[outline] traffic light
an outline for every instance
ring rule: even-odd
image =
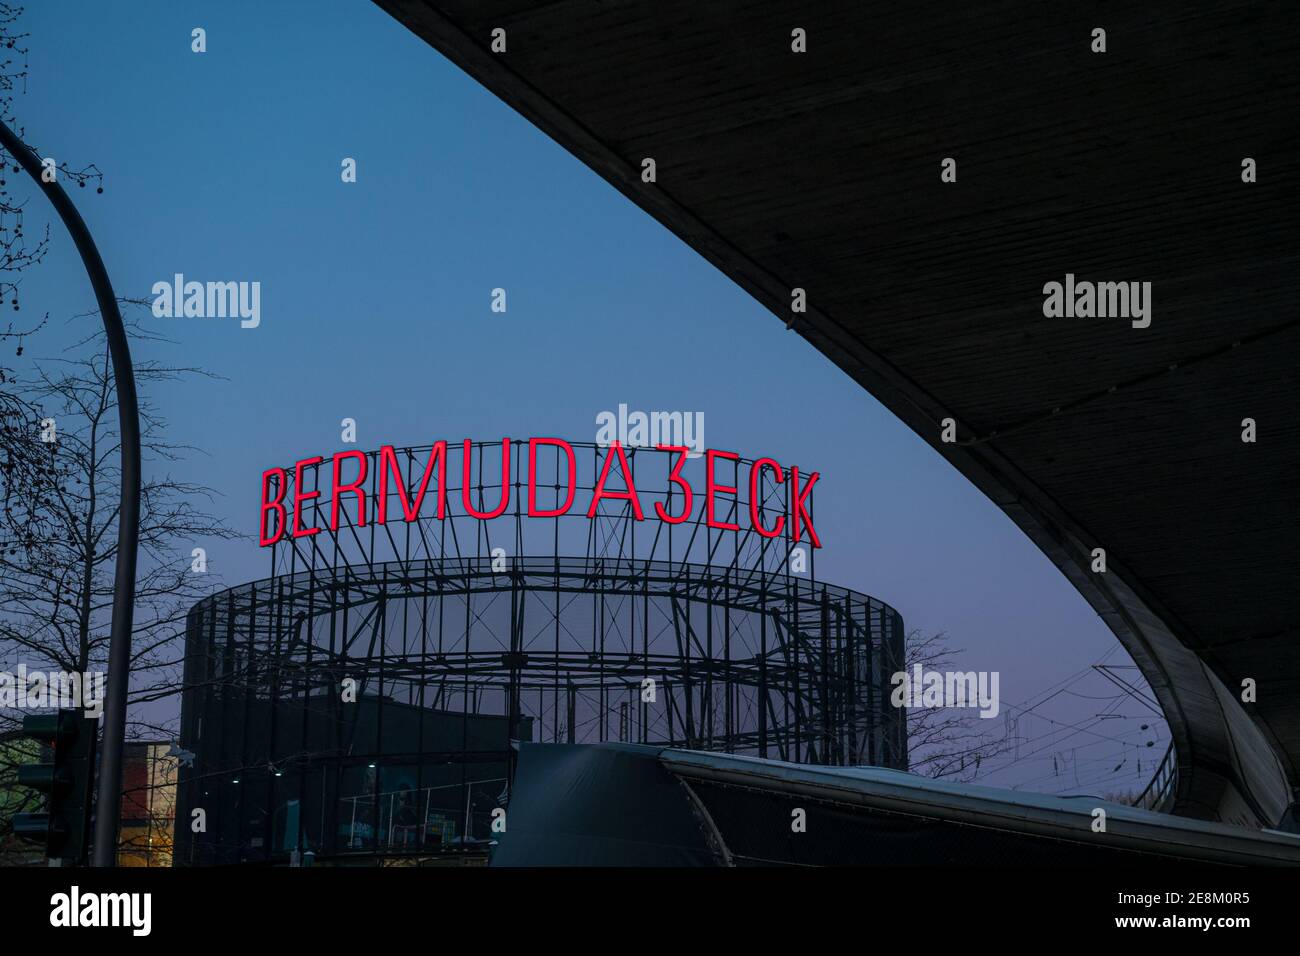
[[[18,768],[17,784],[47,794],[47,813],[18,813],[13,820],[14,835],[45,845],[47,857],[84,865],[88,849],[98,720],[88,718],[78,709],[64,709],[55,714],[30,715],[23,719],[23,732],[53,750],[53,762],[24,765]]]

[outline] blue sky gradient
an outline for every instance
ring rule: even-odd
[[[704,411],[707,445],[820,469],[817,503],[818,577],[877,596],[900,610],[909,627],[950,632],[968,669],[1001,670],[1003,699],[1020,702],[1114,650],[1110,663],[1128,661],[1096,614],[1006,516],[864,391],[718,271],[553,142],[369,2],[200,2],[153,0],[98,4],[44,0],[27,11],[31,76],[15,107],[30,143],[77,168],[92,161],[105,172],[105,193],[72,189],[106,261],[119,295],[147,298],[152,284],[180,272],[193,279],[261,281],[261,326],[245,330],[234,320],[144,319],[173,344],[139,343],[137,357],[202,366],[225,378],[164,385],[151,393],[171,422],[173,438],[204,449],[171,471],[220,491],[215,510],[241,532],[256,535],[259,475],[264,468],[339,449],[339,419],[358,420],[358,447],[552,434],[591,441],[597,412],[618,407]],[[52,356],[96,320],[67,318],[93,308],[93,295],[70,242],[56,226],[48,262],[23,280],[24,303],[51,314],[51,327],[28,345],[35,356]],[[254,540],[208,543],[213,568],[228,585],[267,575],[270,564]],[[1038,778],[1045,765],[1025,760],[989,778],[1007,784]],[[509,312],[490,312],[490,290],[507,288]],[[358,183],[339,181],[344,156],[358,160]],[[191,53],[190,30],[207,30],[208,53]],[[1098,702],[1082,701],[1051,714],[1092,715]]]

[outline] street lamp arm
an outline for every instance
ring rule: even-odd
[[[40,158],[0,120],[0,144],[33,179],[53,205],[73,239],[92,285],[103,322],[113,370],[119,415],[121,478],[118,543],[105,707],[93,846],[93,865],[100,867],[114,866],[121,799],[122,763],[125,739],[134,594],[138,544],[141,468],[140,429],[136,388],[126,332],[107,271],[83,219],[58,181],[43,182]]]

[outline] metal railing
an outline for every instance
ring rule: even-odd
[[[1142,793],[1133,801],[1133,805],[1145,809],[1166,812],[1172,800],[1177,784],[1177,763],[1173,744],[1171,741],[1155,773]]]

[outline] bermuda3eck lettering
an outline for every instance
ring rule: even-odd
[[[433,443],[415,488],[405,481],[394,446],[384,445],[377,453],[346,449],[333,455],[329,466],[320,470],[330,478],[328,488],[304,488],[304,474],[313,473],[327,460],[321,455],[300,460],[290,469],[275,467],[262,472],[259,545],[272,546],[288,535],[291,539],[315,535],[323,529],[309,524],[305,508],[319,499],[328,500],[329,529],[338,531],[341,509],[348,509],[359,528],[371,520],[380,525],[388,522],[392,497],[399,499],[402,521],[413,522],[433,514],[440,520],[447,517],[448,442]],[[726,520],[726,505],[735,503],[740,479],[740,455],[708,448],[704,453],[705,482],[700,492],[681,474],[693,450],[685,445],[655,445],[655,450],[673,455],[667,502],[656,500],[647,514],[636,486],[627,450],[616,440],[606,450],[584,514],[596,519],[607,499],[629,509],[637,522],[652,517],[667,525],[685,523],[694,513],[698,497],[708,528],[741,532],[740,523]],[[788,537],[796,545],[806,537],[815,548],[823,547],[810,517],[809,498],[820,473],[802,474],[797,466],[783,467],[773,458],[760,458],[748,464],[748,509],[749,528],[764,538]],[[572,512],[579,480],[573,446],[561,438],[529,438],[526,446],[526,509],[520,512],[528,517],[555,518]],[[505,514],[510,506],[512,449],[519,445],[507,437],[501,441],[500,501],[486,511],[474,506],[473,441],[465,438],[461,448],[462,470],[461,497],[466,516],[486,521]],[[567,462],[566,485],[557,485],[555,476],[539,474],[538,451],[549,446]],[[771,517],[771,507],[760,509],[760,483],[783,485],[783,513]],[[538,504],[538,487],[565,490],[564,500],[549,509]],[[730,463],[734,471],[729,475],[719,463]]]

